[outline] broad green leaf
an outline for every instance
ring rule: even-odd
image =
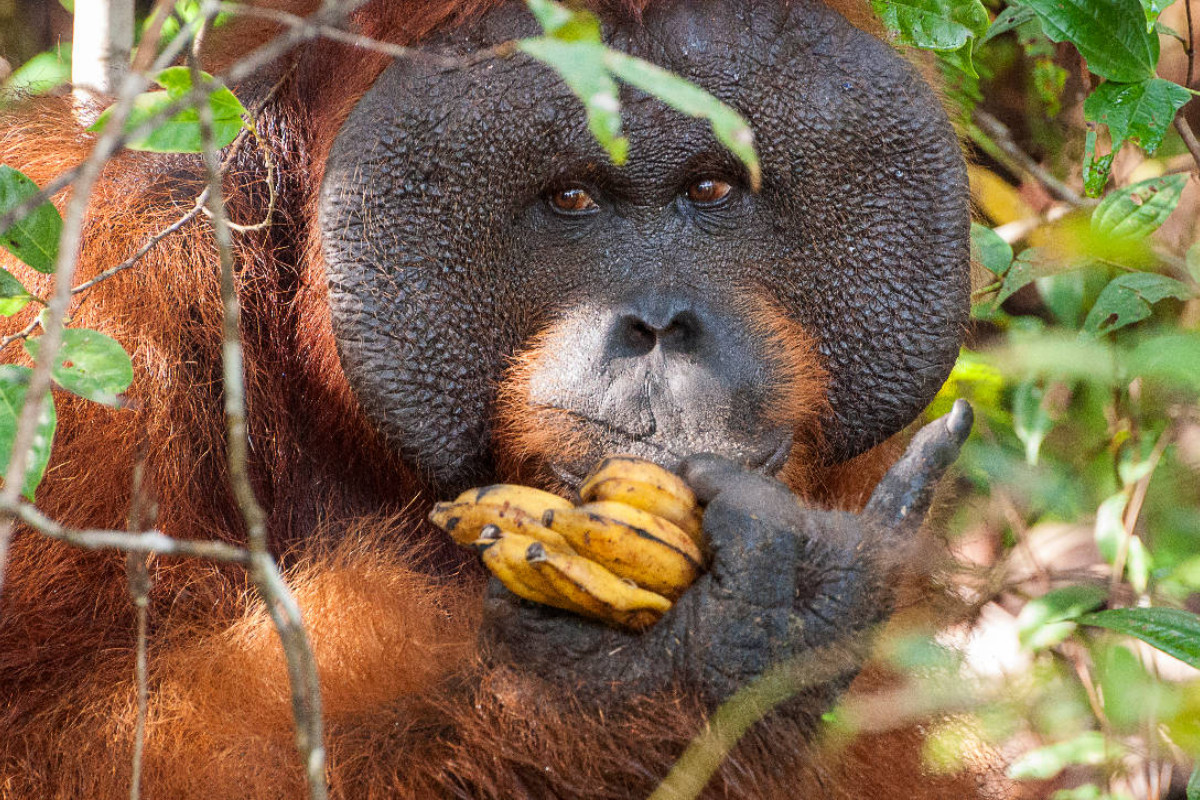
[[[1132,636],[1196,668],[1200,668],[1200,616],[1185,610],[1170,608],[1135,608],[1113,609],[1078,616],[1077,621],[1081,624],[1099,627]]]
[[[1159,55],[1158,37],[1147,29],[1145,16],[1139,0],[1025,0],[1024,5],[1033,8],[1040,18],[1046,35],[1055,42],[1070,41],[1087,60],[1090,71],[1104,78],[1125,83],[1139,82],[1153,77]]]
[[[1009,777],[1018,780],[1043,780],[1051,778],[1070,765],[1098,765],[1117,758],[1124,750],[1118,743],[1106,741],[1105,737],[1097,731],[1088,731],[1070,740],[1035,749],[1015,759],[1005,772]]]
[[[1027,6],[1009,6],[1000,12],[988,28],[981,42],[985,43],[1002,34],[1015,29],[1028,22],[1037,18],[1036,12]]]
[[[49,273],[54,271],[58,250],[58,243],[62,228],[62,219],[56,208],[48,201],[39,205],[14,223],[6,230],[0,232],[0,244],[23,262],[40,272]],[[4,215],[38,192],[38,186],[22,173],[7,166],[0,166],[0,216]]]
[[[1107,125],[1111,134],[1113,151],[1118,150],[1126,139],[1135,140],[1148,155],[1153,155],[1160,145],[1178,110],[1191,99],[1191,94],[1182,86],[1160,78],[1153,78],[1139,83],[1125,84],[1106,81],[1094,90],[1084,103],[1084,112],[1086,120]]]
[[[1024,381],[1015,388],[1012,401],[1013,427],[1014,433],[1025,446],[1025,457],[1028,464],[1034,467],[1038,462],[1038,457],[1042,442],[1054,424],[1043,404],[1044,391],[1036,381]]]
[[[742,116],[704,90],[652,63],[612,50],[605,50],[604,63],[616,77],[658,98],[677,111],[709,122],[717,139],[739,158],[748,169],[750,186],[756,191],[761,182],[760,167],[754,147],[754,137],[749,125]]]
[[[204,150],[198,111],[194,108],[186,108],[168,118],[158,121],[147,134],[127,140],[126,146],[132,149],[156,152],[197,153]],[[125,130],[130,133],[159,115],[168,107],[187,96],[192,90],[191,69],[180,66],[162,70],[155,81],[167,91],[146,92],[137,96],[125,124]],[[214,84],[208,95],[208,102],[213,114],[213,146],[219,149],[230,144],[246,124],[244,118],[246,110],[240,101],[227,88]],[[111,117],[112,108],[105,110],[88,131],[102,131]],[[206,79],[212,80],[212,76],[202,73]]]
[[[32,297],[18,279],[6,270],[0,268],[0,315],[9,316],[16,313],[26,306]]]
[[[1162,225],[1177,205],[1187,180],[1187,174],[1173,174],[1146,180],[1109,194],[1094,210],[1091,219],[1091,230],[1097,235],[1114,238],[1133,239],[1144,238]]]
[[[889,29],[899,34],[900,43],[927,49],[941,51],[953,51],[964,47],[970,39],[984,36],[989,24],[987,12],[977,0],[872,0],[872,8]]]
[[[972,223],[970,235],[971,253],[972,259],[992,273],[998,276],[1003,275],[1009,268],[1013,259],[1013,251],[1011,246],[992,229],[977,223]]]
[[[1107,590],[1101,587],[1084,584],[1077,584],[1060,588],[1032,600],[1022,609],[1016,621],[1019,640],[1023,647],[1036,650],[1052,646],[1062,641],[1073,631],[1075,626],[1070,620],[1102,604],[1107,596]]]
[[[53,50],[40,53],[30,59],[15,70],[4,83],[3,90],[14,94],[29,95],[44,94],[70,81],[71,63],[71,49],[68,43]]]
[[[627,138],[621,135],[620,105],[617,84],[604,66],[605,47],[588,42],[565,42],[543,37],[518,40],[519,49],[555,70],[566,84],[583,102],[588,121],[589,129],[617,166],[627,161],[629,143]]]
[[[51,373],[55,381],[63,388],[87,399],[107,405],[118,405],[118,395],[128,389],[133,377],[131,360],[119,343],[109,337],[92,330],[70,328],[63,331],[63,340]],[[37,358],[40,338],[26,339],[25,347],[32,357]]]
[[[1170,297],[1182,300],[1189,299],[1194,294],[1186,285],[1172,278],[1152,273],[1132,273],[1119,276],[1110,282],[1101,293],[1084,322],[1082,330],[1089,335],[1098,336],[1147,318],[1152,314],[1151,305]]]
[[[1128,370],[1133,374],[1190,388],[1200,392],[1200,333],[1173,332],[1152,336],[1138,343],[1124,359]]]
[[[19,365],[6,364],[0,366],[0,483],[7,470],[12,453],[19,418],[23,407],[31,369]],[[48,393],[43,402],[26,468],[22,490],[23,495],[32,501],[37,487],[43,478],[49,458],[56,425],[56,413],[52,397]]]

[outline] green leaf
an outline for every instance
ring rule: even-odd
[[[18,279],[6,270],[0,268],[0,315],[10,316],[18,312],[25,307],[32,297]]]
[[[717,139],[739,158],[748,169],[750,186],[757,191],[761,181],[761,172],[754,146],[754,138],[750,126],[742,116],[706,91],[654,64],[613,50],[605,50],[604,63],[616,77],[658,98],[677,111],[709,122]]]
[[[1200,336],[1195,333],[1177,332],[1150,336],[1131,350],[1125,360],[1130,373],[1200,391]]]
[[[1054,425],[1043,404],[1044,391],[1036,381],[1024,381],[1015,388],[1012,401],[1013,431],[1025,447],[1026,462],[1032,466],[1036,466],[1041,445],[1046,435]]]
[[[19,418],[24,404],[29,378],[33,372],[29,368],[10,364],[0,365],[0,483],[9,466]],[[36,489],[43,477],[48,463],[57,420],[52,397],[48,393],[43,402],[26,468],[22,490],[23,495],[32,501]]]
[[[1094,538],[1100,553],[1107,563],[1111,565],[1115,562],[1122,543],[1126,535],[1123,519],[1129,496],[1124,492],[1118,492],[1105,499],[1097,509],[1094,527]]]
[[[1140,83],[1125,84],[1106,81],[1096,88],[1084,103],[1085,120],[1104,124],[1109,127],[1114,153],[1128,139],[1135,140],[1148,155],[1153,155],[1160,145],[1178,110],[1192,98],[1190,92],[1182,86],[1160,78],[1154,78]]]
[[[1177,205],[1187,180],[1187,174],[1173,174],[1146,180],[1109,194],[1094,210],[1091,219],[1091,230],[1095,235],[1126,239],[1139,239],[1147,236],[1163,224]]]
[[[1194,294],[1186,285],[1174,279],[1152,273],[1128,273],[1115,278],[1103,289],[1084,322],[1082,330],[1086,335],[1099,336],[1148,318],[1153,304],[1170,297],[1182,300],[1189,299]]]
[[[1200,764],[1197,764],[1190,776],[1186,788],[1186,800],[1200,800]]]
[[[1140,0],[1146,20],[1148,31],[1154,31],[1159,15],[1168,7],[1173,4],[1174,0]]]
[[[5,82],[3,87],[6,92],[23,95],[35,95],[47,93],[69,81],[71,68],[71,48],[68,43],[53,50],[39,53],[16,69]]]
[[[54,271],[62,225],[61,216],[51,202],[47,201],[36,207],[5,230],[0,232],[0,244],[23,262],[40,272],[49,273]],[[4,215],[38,192],[38,186],[22,173],[7,166],[0,166],[0,216]]]
[[[1078,616],[1077,623],[1103,628],[1135,637],[1168,654],[1196,668],[1200,668],[1200,616],[1181,609],[1151,607],[1114,609]]]
[[[563,42],[547,37],[518,40],[518,48],[556,71],[573,93],[579,97],[584,105],[590,131],[616,165],[622,165],[627,161],[629,143],[627,138],[621,135],[620,104],[617,85],[603,64],[605,49],[602,45],[585,42]]]
[[[1000,12],[988,28],[986,33],[980,43],[985,43],[1002,34],[1018,28],[1028,22],[1037,18],[1036,12],[1027,6],[1009,6]]]
[[[1041,20],[1046,35],[1055,42],[1070,41],[1087,60],[1090,71],[1104,78],[1125,83],[1139,82],[1153,77],[1159,55],[1158,37],[1146,29],[1146,19],[1139,0],[1025,0],[1024,4],[1034,9]]]
[[[118,342],[98,332],[84,329],[65,329],[63,333],[63,341],[51,373],[53,378],[62,388],[87,399],[107,405],[119,406],[118,395],[128,389],[133,377],[131,359]],[[36,360],[40,341],[40,337],[26,340],[25,348]]]
[[[1093,198],[1101,196],[1109,180],[1114,154],[1111,152],[1098,158],[1095,153],[1097,134],[1095,130],[1089,130],[1085,137],[1085,151],[1083,167],[1083,179],[1085,194]]]
[[[1107,596],[1107,591],[1101,587],[1083,584],[1061,587],[1027,603],[1016,619],[1019,641],[1023,647],[1036,650],[1052,646],[1066,638],[1074,629],[1071,619],[1102,604]]]
[[[1013,251],[1011,245],[991,229],[977,223],[972,223],[970,233],[971,255],[973,260],[997,276],[1003,275],[1010,268],[1013,258]]]
[[[989,23],[987,12],[978,0],[966,2],[958,0],[872,0],[872,8],[889,29],[897,33],[901,43],[925,49],[940,51],[955,51],[963,47],[973,38],[981,37],[986,33]]]
[[[584,41],[598,44],[602,42],[600,23],[596,16],[586,11],[573,9],[552,0],[527,0],[527,5],[548,37],[563,41]]]
[[[199,113],[195,108],[186,108],[167,119],[159,120],[148,133],[128,140],[125,145],[131,149],[155,152],[197,153],[203,150]],[[191,69],[180,65],[163,70],[156,78],[156,82],[166,90],[144,93],[137,96],[126,120],[125,131],[131,134],[143,124],[159,116],[165,109],[186,97],[192,90]],[[213,146],[219,149],[231,143],[246,125],[244,118],[247,112],[244,106],[227,88],[214,84],[208,95],[208,102],[213,114]],[[88,131],[102,131],[111,117],[112,108],[105,110]],[[211,75],[201,73],[207,81],[213,80]]]
[[[1087,731],[1072,739],[1030,751],[1015,759],[1006,772],[1008,777],[1019,780],[1043,780],[1051,778],[1070,765],[1098,765],[1116,757],[1122,750],[1117,743],[1107,741],[1101,733],[1094,731]]]
[[[71,13],[75,12],[74,11],[74,0],[60,0],[60,3],[64,9]]]
[[[1013,260],[1011,265],[1005,274],[1001,288],[995,300],[998,306],[1022,288],[1034,280],[1034,264],[1040,261],[1041,255],[1036,248],[1027,248]]]

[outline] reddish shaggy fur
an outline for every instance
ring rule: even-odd
[[[335,797],[627,797],[647,794],[703,722],[686,696],[646,698],[602,715],[578,708],[571,691],[487,662],[477,653],[480,573],[422,522],[432,498],[364,420],[340,370],[332,338],[313,207],[325,156],[343,118],[385,65],[377,55],[319,43],[271,76],[281,91],[259,120],[279,163],[279,209],[270,229],[237,237],[238,288],[243,302],[253,471],[256,492],[269,512],[269,530],[309,626],[322,678],[327,717],[330,776]],[[37,503],[51,517],[76,527],[123,527],[130,512],[130,475],[141,452],[158,512],[152,523],[174,537],[240,540],[243,534],[225,472],[219,364],[221,310],[215,252],[207,225],[197,220],[156,247],[137,267],[95,287],[73,311],[75,326],[102,328],[133,354],[136,376],[126,409],[113,410],[58,392],[59,436]],[[20,530],[14,540],[0,607],[0,798],[127,796],[135,714],[133,606],[128,599],[122,554],[85,552]],[[241,569],[158,557],[151,561],[150,702],[143,784],[148,797],[298,797],[303,775],[294,749],[281,651]],[[708,792],[719,797],[864,796],[965,797],[971,786],[921,775],[915,731],[864,739],[834,753],[808,753],[785,722],[775,722],[770,736],[751,737],[723,766]],[[194,161],[126,154],[110,161],[91,201],[79,280],[120,262],[188,208],[202,184]],[[66,99],[33,102],[0,120],[0,160],[43,184],[87,155],[93,138],[80,130]],[[372,2],[356,18],[364,34],[407,44],[490,6],[493,0]],[[781,418],[809,426],[820,403],[820,372],[802,332],[765,306],[761,318],[790,370],[788,391],[803,401],[781,403]],[[895,449],[883,447],[846,470],[811,471],[812,453],[797,453],[791,477],[821,496],[856,507]],[[232,213],[239,222],[257,221],[266,210],[265,170],[257,153],[245,152],[225,184]],[[267,38],[270,26],[256,24],[216,37],[214,68]],[[34,292],[46,293],[46,279],[20,272]],[[316,1],[274,4],[305,14]],[[532,449],[563,445],[557,440],[526,443]]]

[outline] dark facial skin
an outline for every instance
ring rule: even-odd
[[[673,466],[687,454],[712,450],[773,473],[789,432],[766,421],[776,369],[734,299],[748,290],[765,293],[816,338],[830,375],[830,413],[823,424],[835,463],[862,452],[908,424],[928,402],[952,366],[966,316],[968,216],[964,167],[954,135],[931,92],[894,52],[815,2],[681,3],[654,5],[642,22],[610,25],[609,43],[677,71],[741,111],[754,128],[764,176],[762,192],[750,192],[743,167],[714,140],[707,126],[635,91],[623,90],[625,129],[632,143],[628,165],[614,168],[588,132],[580,104],[552,72],[523,55],[455,71],[402,61],[387,69],[348,119],[332,152],[322,196],[321,216],[335,325],[344,367],[366,410],[390,441],[447,492],[492,478],[490,425],[497,388],[507,359],[549,324],[568,330],[535,383],[534,402],[575,413],[610,450],[640,453]],[[526,11],[514,4],[500,9],[438,49],[464,53],[538,31]],[[596,204],[586,212],[562,213],[549,200],[565,189],[582,189]],[[732,189],[719,204],[696,203],[688,192],[706,178],[726,181]]]
[[[803,711],[815,719],[858,671],[870,630],[890,613],[892,572],[928,507],[929,495],[971,427],[966,404],[922,431],[861,516],[806,508],[774,477],[791,445],[791,431],[770,419],[782,373],[745,308],[745,297],[762,296],[813,337],[830,378],[829,409],[822,423],[830,463],[861,453],[909,424],[931,399],[953,365],[967,315],[968,216],[965,169],[954,134],[932,93],[892,50],[813,2],[667,2],[653,5],[640,23],[608,20],[606,42],[677,72],[738,109],[753,125],[763,169],[762,192],[751,192],[743,166],[717,143],[706,126],[628,88],[621,92],[630,163],[615,168],[591,137],[579,103],[552,72],[522,55],[452,71],[409,60],[389,67],[349,117],[332,151],[320,202],[334,324],[344,369],[365,411],[393,445],[444,494],[493,479],[492,429],[498,385],[511,357],[549,329],[555,336],[530,381],[530,401],[576,418],[600,451],[637,453],[679,470],[708,505],[703,523],[714,553],[710,570],[655,627],[641,635],[621,633],[559,611],[521,602],[493,581],[487,602],[486,638],[516,664],[613,694],[653,691],[680,682],[714,704],[774,664],[805,656],[811,664]],[[538,32],[526,10],[514,3],[431,47],[454,55]],[[591,465],[564,462],[555,466],[570,479]]]

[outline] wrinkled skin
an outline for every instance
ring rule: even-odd
[[[715,704],[773,664],[801,655],[842,654],[814,672],[803,713],[820,714],[861,665],[867,632],[888,615],[894,563],[924,515],[932,489],[971,426],[965,405],[922,431],[860,516],[805,507],[774,477],[792,445],[793,431],[773,417],[784,372],[746,308],[746,297],[763,297],[812,337],[829,381],[828,406],[820,424],[826,462],[844,462],[905,428],[930,401],[954,363],[966,318],[968,215],[965,169],[954,134],[928,87],[891,49],[812,0],[793,2],[669,2],[653,6],[640,23],[608,20],[606,42],[678,72],[741,111],[755,130],[764,176],[761,193],[750,192],[745,171],[706,127],[633,90],[623,89],[623,120],[631,145],[629,164],[615,168],[591,138],[580,106],[551,71],[523,56],[448,71],[420,61],[398,62],[387,69],[347,119],[330,156],[319,208],[334,325],[343,367],[372,424],[444,495],[497,478],[493,423],[498,388],[512,356],[552,331],[530,382],[530,404],[571,416],[589,446],[545,463],[548,473],[573,483],[605,452],[635,453],[680,471],[708,505],[704,523],[715,556],[710,570],[657,626],[639,637],[619,633],[570,615],[519,601],[492,583],[484,632],[499,654],[538,672],[613,695],[683,684]],[[506,5],[431,47],[455,55],[538,32],[521,5]],[[719,205],[689,202],[688,188],[704,177],[727,181],[733,190]],[[571,187],[582,189],[596,202],[585,214],[557,212],[546,199]]]

